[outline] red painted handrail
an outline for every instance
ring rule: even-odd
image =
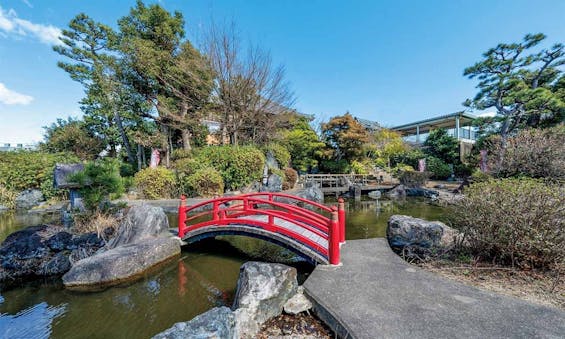
[[[178,235],[182,238],[190,231],[212,226],[243,225],[257,227],[273,232],[282,234],[311,248],[328,258],[329,263],[335,265],[340,263],[340,244],[345,241],[345,212],[343,200],[338,200],[338,206],[328,207],[318,203],[302,198],[282,193],[264,192],[266,193],[254,193],[228,197],[221,197],[213,199],[190,206],[186,206],[186,197],[182,195],[179,207],[178,226]],[[275,223],[275,218],[289,222],[318,236],[327,241],[327,249],[298,232],[284,227]],[[287,202],[300,202],[306,205],[329,213],[329,217],[305,208]],[[252,216],[267,216],[267,221],[253,219]],[[206,220],[198,222],[198,219]]]

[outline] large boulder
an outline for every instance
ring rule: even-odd
[[[66,288],[78,290],[91,290],[114,285],[137,278],[143,274],[144,272],[169,259],[180,254],[180,244],[177,239],[170,237],[151,237],[132,243],[116,247],[78,261],[72,267],[63,277],[63,282]]]
[[[407,196],[405,185],[400,184],[394,187],[386,193],[387,196],[391,198],[402,198]]]
[[[233,307],[235,309],[236,325],[236,332],[242,337],[253,337],[259,330],[262,324],[269,319],[282,313],[283,308],[288,299],[292,297],[296,292],[297,288],[296,269],[285,265],[256,262],[248,262],[241,266],[235,299]]]
[[[154,237],[168,235],[169,226],[168,219],[163,209],[164,208],[152,206],[145,204],[133,206],[129,209],[122,221],[115,237],[108,242],[107,247],[109,249],[115,248],[122,245],[134,243],[141,240]]]
[[[44,197],[41,191],[36,189],[28,189],[19,193],[15,199],[15,203],[16,209],[21,210],[28,210],[34,207],[39,205],[41,202],[45,201]]]
[[[278,170],[280,169],[280,165],[271,151],[268,151],[266,155],[266,159],[265,166],[269,169],[274,169]]]
[[[412,197],[423,197],[435,199],[439,195],[438,191],[433,190],[419,187],[417,188],[406,188],[406,195]]]
[[[283,180],[281,176],[273,173],[268,176],[267,181],[266,188],[265,186],[264,191],[271,192],[278,192],[282,191],[282,186]]]
[[[324,196],[323,192],[316,183],[310,182],[305,183],[303,188],[286,191],[285,193],[299,197],[319,203],[324,203]]]
[[[393,215],[388,219],[387,238],[390,246],[395,249],[407,249],[412,252],[421,253],[427,253],[435,249],[450,247],[454,242],[457,236],[456,231],[452,229],[443,223],[438,221],[428,221],[421,219],[403,215]]]
[[[217,307],[197,316],[191,320],[186,322],[180,322],[175,324],[170,328],[154,336],[153,339],[182,339],[186,338],[201,339],[216,338],[221,339],[234,338],[235,334],[234,330],[235,326],[235,317],[233,312],[227,307]]]
[[[0,283],[4,284],[15,279],[20,279],[65,274],[71,267],[71,257],[77,253],[94,253],[104,245],[104,241],[98,237],[94,232],[80,236],[69,234],[64,228],[56,226],[40,225],[38,226],[31,226],[9,235],[0,246]]]

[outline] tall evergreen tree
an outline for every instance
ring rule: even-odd
[[[480,110],[493,108],[497,110],[498,116],[494,121],[501,136],[502,145],[504,150],[509,135],[521,127],[526,126],[536,127],[563,121],[563,113],[565,106],[562,95],[559,95],[559,85],[563,75],[563,64],[565,64],[565,47],[562,43],[558,43],[549,48],[535,52],[531,50],[540,44],[546,37],[542,34],[527,34],[521,43],[502,43],[484,53],[483,59],[472,66],[465,69],[464,75],[479,80],[477,87],[479,91],[473,100],[467,100],[464,104]]]

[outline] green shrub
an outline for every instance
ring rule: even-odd
[[[55,190],[53,187],[53,174],[54,168],[57,163],[77,163],[79,160],[76,156],[63,153],[52,154],[35,151],[22,151],[18,152],[4,152],[0,153],[0,184],[12,191],[18,192],[30,188],[41,189],[46,198],[51,198],[55,196],[64,195],[65,190]]]
[[[369,173],[368,166],[365,164],[356,160],[353,160],[350,165],[350,171],[356,174],[367,174]]]
[[[0,205],[2,205],[10,209],[14,209],[15,207],[15,201],[17,194],[15,191],[10,190],[4,186],[5,185],[0,184]]]
[[[216,170],[212,168],[203,168],[198,170],[193,174],[187,177],[186,182],[188,188],[191,193],[197,196],[202,197],[212,197],[216,195],[222,195],[224,191],[224,185],[222,177],[220,173]]]
[[[451,175],[452,171],[449,165],[440,159],[435,157],[431,157],[426,158],[426,170],[430,172],[431,178],[440,180],[447,179]]]
[[[136,170],[130,163],[124,162],[120,162],[119,167],[119,173],[121,177],[132,177],[135,175],[136,171]]]
[[[475,183],[488,181],[492,179],[492,176],[491,176],[487,173],[482,172],[479,168],[472,173],[472,178]]]
[[[219,171],[223,179],[226,188],[232,190],[236,190],[262,178],[262,173],[265,162],[265,156],[258,148],[251,146],[236,147],[232,146],[213,146],[207,147],[200,150],[195,159]]]
[[[163,167],[158,167],[156,168],[147,168],[140,171],[134,176],[134,181],[142,197],[152,200],[166,198],[171,198],[177,195],[175,176],[172,171]]]
[[[184,158],[177,160],[173,163],[173,167],[177,173],[177,175],[181,178],[194,174],[197,171],[203,168],[209,167],[207,163],[194,158]]]
[[[349,164],[346,160],[342,159],[338,160],[330,160],[326,159],[319,162],[319,168],[322,173],[347,174],[349,171]]]
[[[427,157],[420,149],[412,150],[405,152],[393,154],[390,158],[390,162],[392,168],[396,167],[401,164],[407,165],[413,168],[418,168],[418,161]]]
[[[186,150],[182,148],[181,148],[173,150],[171,156],[172,160],[176,160],[188,158],[192,157],[192,151],[190,150]]]
[[[281,168],[283,168],[289,165],[291,158],[290,152],[283,146],[279,144],[275,143],[271,143],[265,146],[264,145],[265,155],[266,153],[271,152]]]
[[[461,162],[454,164],[454,172],[456,176],[461,177],[466,177],[471,176],[474,171],[476,167],[470,164],[460,163]]]
[[[123,177],[121,178],[125,193],[126,192],[128,192],[131,188],[135,186],[135,184],[134,177],[130,176],[126,176],[128,177]]]
[[[467,247],[476,255],[485,260],[495,260],[507,264],[526,264],[530,266],[550,268],[556,265],[562,268],[565,263],[565,197],[565,191],[563,186],[548,184],[536,179],[522,178],[491,180],[473,184],[465,190],[465,197],[453,206],[450,213],[452,226],[464,233]]]
[[[119,173],[120,169],[119,162],[115,160],[106,159],[101,161],[90,162],[85,165],[84,170],[71,176],[70,180],[78,183],[82,186],[79,191],[86,207],[88,211],[97,211],[102,209],[102,203],[111,199],[119,198],[124,192],[123,181]]]
[[[401,184],[407,187],[411,188],[415,188],[424,186],[429,177],[429,172],[419,172],[411,170],[400,171],[398,178]]]
[[[415,171],[413,167],[409,165],[406,165],[402,163],[399,164],[398,164],[393,168],[391,170],[392,174],[396,177],[400,177],[403,172],[410,171]]]

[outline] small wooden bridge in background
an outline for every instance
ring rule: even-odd
[[[301,176],[300,179],[303,184],[309,182],[317,184],[325,195],[331,194],[335,194],[337,195],[352,191],[359,191],[359,195],[361,191],[388,190],[394,187],[393,178],[388,174],[383,174],[381,175],[368,175],[346,174],[306,174]]]

